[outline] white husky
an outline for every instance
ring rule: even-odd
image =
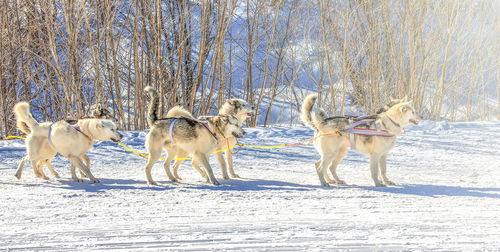
[[[35,120],[30,112],[30,107],[28,103],[24,102],[19,102],[14,107],[14,112],[16,116],[18,127],[26,126],[29,130],[26,140],[27,156],[23,157],[15,175],[20,180],[23,168],[26,162],[31,161],[34,168],[39,167],[44,163],[50,164],[50,160],[58,153],[68,158],[71,163],[71,168],[72,180],[80,182],[84,181],[76,176],[75,167],[77,167],[88,177],[91,182],[96,183],[100,181],[92,175],[87,165],[83,161],[86,157],[85,153],[91,148],[95,140],[111,141],[116,142],[120,141],[122,136],[117,130],[116,124],[110,120],[104,119],[84,119],[78,120],[77,124],[71,125],[65,121],[61,121],[54,123],[47,122],[39,123]],[[49,169],[53,172],[52,168]]]
[[[339,179],[336,173],[336,169],[339,164],[347,153],[349,147],[355,146],[357,151],[365,155],[370,156],[370,164],[371,176],[376,186],[382,186],[394,184],[386,176],[386,160],[387,154],[394,146],[396,141],[396,137],[400,134],[403,128],[411,123],[417,124],[420,119],[415,113],[409,102],[405,98],[400,100],[394,100],[390,103],[375,116],[374,120],[358,126],[367,130],[377,131],[377,125],[380,125],[381,131],[387,133],[386,136],[376,135],[366,135],[354,134],[351,139],[351,133],[344,133],[337,135],[334,133],[348,129],[352,122],[349,118],[339,117],[326,118],[323,111],[314,111],[313,106],[317,98],[317,94],[313,94],[305,97],[302,107],[301,119],[307,125],[314,129],[316,136],[320,136],[315,140],[314,145],[316,149],[321,155],[321,159],[315,164],[321,185],[328,186],[332,183],[342,184],[346,183]],[[327,171],[328,165],[333,177],[333,180],[328,177]]]

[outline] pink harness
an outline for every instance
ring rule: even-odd
[[[353,123],[349,125],[350,126],[341,132],[350,133],[350,137],[351,149],[356,150],[355,139],[355,135],[375,136],[388,137],[393,137],[394,135],[384,130],[381,130],[380,123],[377,122],[375,123],[376,129],[372,129],[356,128],[357,126],[365,124],[371,122],[375,121],[375,119],[363,119],[361,120]]]

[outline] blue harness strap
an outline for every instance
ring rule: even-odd
[[[48,141],[51,146],[55,148],[55,147],[51,139],[51,134],[53,122],[51,125],[50,123],[48,134]]]
[[[175,143],[173,137],[172,133],[173,131],[173,127],[175,123],[178,119],[179,118],[175,118],[170,125],[169,130],[169,136],[172,143],[172,144]]]

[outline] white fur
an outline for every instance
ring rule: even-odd
[[[77,177],[75,171],[76,166],[94,183],[99,182],[92,174],[88,167],[88,157],[84,154],[92,147],[94,140],[114,141],[118,141],[123,137],[116,129],[116,124],[110,120],[104,119],[82,119],[78,121],[77,125],[83,133],[79,132],[66,122],[60,121],[53,124],[46,122],[39,124],[33,117],[29,111],[29,104],[25,102],[21,102],[15,105],[14,110],[17,120],[26,123],[31,132],[26,139],[27,156],[24,157],[19,165],[15,176],[20,179],[22,174],[22,170],[26,162],[31,161],[36,172],[45,162],[51,171],[50,160],[58,153],[68,158],[71,163],[72,180],[81,182],[82,180]],[[49,143],[49,129],[52,126],[50,137],[52,144]]]

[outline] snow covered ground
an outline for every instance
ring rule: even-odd
[[[53,167],[61,174],[61,178],[44,181],[35,177],[30,166],[26,167],[23,177],[19,182],[14,176],[18,162],[25,153],[23,140],[0,141],[0,250],[102,250],[113,249],[136,250],[305,250],[310,251],[339,249],[340,250],[500,250],[500,122],[453,123],[424,121],[421,125],[408,128],[388,157],[388,177],[399,185],[382,188],[373,187],[369,173],[368,158],[350,151],[337,171],[349,185],[326,188],[320,187],[313,163],[319,156],[313,147],[291,147],[271,149],[245,148],[235,157],[235,170],[242,179],[220,180],[221,186],[208,185],[185,161],[179,172],[184,182],[178,183],[169,182],[160,163],[153,167],[153,177],[160,186],[146,186],[144,172],[145,160],[112,143],[98,142],[89,153],[93,174],[102,181],[98,184],[71,182],[68,160],[59,156],[53,160]],[[299,126],[247,129],[248,134],[240,143],[270,145],[295,142],[312,136],[313,132],[309,128]],[[142,152],[145,132],[126,132],[124,143]],[[211,158],[217,179],[221,177],[216,159]]]

